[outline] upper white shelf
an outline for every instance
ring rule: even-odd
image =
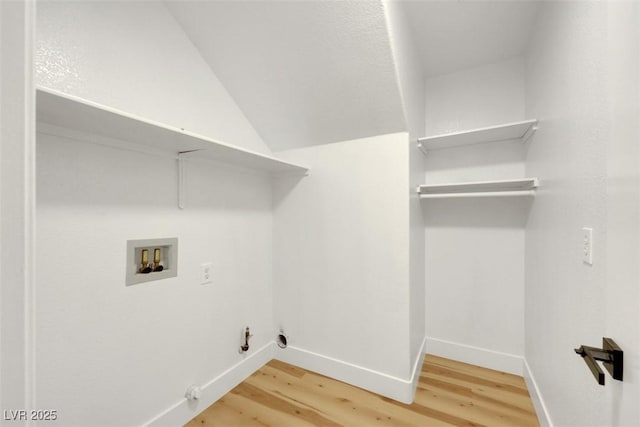
[[[533,119],[524,121],[464,131],[424,137],[418,139],[418,147],[424,152],[429,150],[433,150],[463,146],[489,142],[513,140],[526,141],[537,128],[537,120]]]
[[[271,156],[244,149],[181,129],[143,118],[80,98],[48,89],[38,88],[36,101],[38,130],[45,133],[64,134],[64,129],[91,135],[96,135],[132,144],[150,147],[154,149],[178,153],[193,152],[188,156],[218,161],[233,165],[275,173],[293,173],[306,174],[308,168],[281,160]]]
[[[417,191],[421,198],[441,198],[464,197],[484,197],[507,196],[521,196],[534,195],[538,184],[537,178],[524,178],[520,179],[470,182],[437,184],[429,185],[420,185]]]

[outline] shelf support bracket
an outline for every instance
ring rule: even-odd
[[[177,157],[178,169],[178,184],[177,188],[178,192],[177,196],[178,198],[178,209],[184,209],[186,204],[185,200],[184,189],[184,153],[180,152]]]
[[[418,139],[417,145],[418,149],[425,155],[427,155],[428,154],[426,149],[424,147],[422,143]]]
[[[522,142],[525,143],[526,143],[531,136],[538,130],[538,122],[536,121],[532,126],[528,128],[524,135],[522,137]]]
[[[188,151],[178,152],[177,158],[178,168],[178,183],[177,187],[178,209],[185,209],[186,205],[186,196],[184,188],[185,184],[185,167],[184,165],[185,155],[197,151],[203,151],[201,150],[190,150]]]

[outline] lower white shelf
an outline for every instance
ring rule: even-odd
[[[538,178],[525,178],[521,179],[471,182],[422,185],[418,187],[417,191],[421,198],[450,198],[473,197],[494,197],[533,196],[538,185]]]

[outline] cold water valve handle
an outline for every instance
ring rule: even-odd
[[[602,348],[596,348],[588,346],[581,346],[577,349],[573,350],[582,357],[597,381],[601,385],[605,385],[605,379],[603,371],[601,370],[596,361],[602,361],[604,366],[614,379],[621,381],[623,380],[623,352],[619,346],[610,338],[603,337],[603,341]]]

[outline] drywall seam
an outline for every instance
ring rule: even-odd
[[[196,416],[247,378],[267,363],[272,360],[276,346],[275,341],[271,341],[250,355],[240,362],[234,365],[202,386],[202,395],[197,402],[188,401],[185,397],[181,399],[165,411],[143,424],[143,426],[170,426],[183,425]],[[185,389],[191,384],[185,384]]]
[[[513,374],[523,376],[522,356],[515,355],[463,344],[427,337],[427,346],[429,354],[443,357],[483,367]]]
[[[406,379],[400,378],[316,353],[289,345],[286,350],[278,350],[275,355],[275,359],[297,366],[364,389],[377,394],[408,404],[413,402],[414,378]]]
[[[539,424],[543,427],[553,427],[548,411],[532,372],[527,362],[526,358],[523,358],[523,374],[529,394],[538,418]]]

